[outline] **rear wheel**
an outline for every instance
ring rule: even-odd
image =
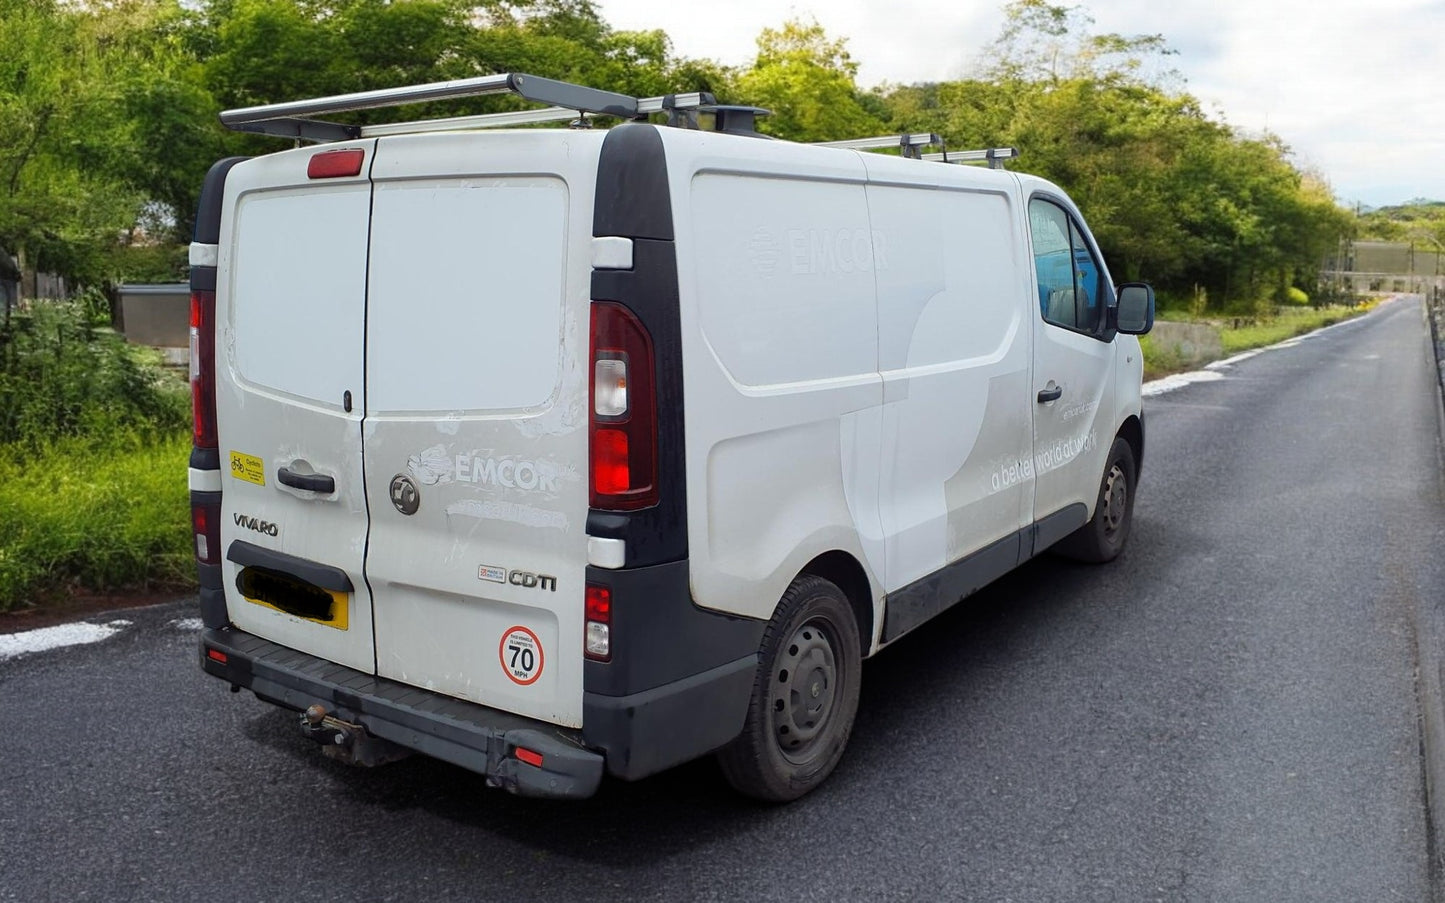
[[[849,600],[836,585],[819,577],[805,574],[790,585],[764,635],[758,670],[745,724],[741,735],[717,754],[726,778],[739,792],[766,801],[786,801],[799,798],[823,782],[840,760],[850,734],[858,704],[861,669],[861,643]]]
[[[1106,463],[1093,516],[1086,525],[1060,542],[1055,548],[1058,553],[1077,560],[1092,563],[1110,562],[1122,552],[1130,531],[1136,472],[1132,447],[1124,438],[1115,438]]]

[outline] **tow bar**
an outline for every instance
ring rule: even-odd
[[[308,707],[300,716],[300,727],[305,735],[322,745],[323,754],[332,759],[355,766],[372,767],[406,758],[412,754],[411,750],[381,738],[370,735],[363,725],[345,721],[329,713],[323,705],[317,703]]]

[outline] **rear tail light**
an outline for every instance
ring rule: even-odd
[[[590,419],[590,504],[596,509],[633,510],[654,505],[658,502],[657,471],[657,426],[653,352],[649,334],[634,314],[623,305],[612,302],[593,302],[591,316]]]
[[[585,590],[585,654],[587,658],[602,661],[610,660],[611,591],[608,587],[588,584]]]
[[[215,384],[215,293],[211,291],[198,291],[191,294],[189,348],[193,417],[194,422],[193,443],[198,448],[217,448]]]
[[[218,565],[220,556],[220,512],[221,506],[219,495],[215,495],[215,501],[192,502],[192,521],[197,563],[205,565]]]

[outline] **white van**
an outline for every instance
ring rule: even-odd
[[[202,668],[236,688],[302,713],[301,726],[340,758],[371,765],[416,750],[463,766],[518,794],[578,798],[594,793],[604,772],[631,781],[713,751],[739,791],[772,801],[796,798],[821,783],[843,755],[858,704],[861,661],[1027,559],[1057,545],[1086,560],[1109,561],[1124,547],[1144,444],[1139,335],[1153,324],[1153,292],[1143,284],[1115,287],[1078,210],[1055,185],[1008,171],[916,159],[932,136],[888,138],[905,156],[768,139],[750,131],[754,110],[714,106],[707,95],[639,99],[527,76],[504,75],[226,112],[231,127],[325,143],[218,163],[206,178],[191,255],[195,445],[189,471],[203,615]],[[553,106],[534,111],[361,127],[310,118],[340,111],[503,91]],[[637,120],[610,129],[494,127],[594,114]]]

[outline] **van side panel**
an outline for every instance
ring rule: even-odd
[[[890,593],[1022,529],[1031,517],[1033,486],[1026,467],[1030,454],[1028,275],[1016,237],[1017,203],[1005,184],[981,185],[976,173],[954,167],[928,171],[914,163],[870,158],[869,204],[874,230],[887,243],[890,266],[877,269],[880,364],[884,385],[881,500],[886,546],[886,588]],[[933,185],[909,184],[901,180],[933,177]]]
[[[877,333],[873,276],[878,257],[869,223],[863,165],[855,154],[729,136],[665,132],[673,179],[686,388],[688,396],[687,463],[690,582],[694,600],[703,607],[761,619],[769,618],[788,583],[817,554],[840,548],[876,574],[881,574],[881,537],[878,524],[876,458],[882,385],[877,373]]]

